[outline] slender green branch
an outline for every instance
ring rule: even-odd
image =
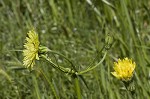
[[[99,63],[92,67],[82,71],[78,72],[77,75],[81,75],[81,74],[85,73],[94,69],[101,64],[104,60],[107,54],[107,51],[106,51],[103,57]]]
[[[69,73],[74,74],[75,72],[75,71],[69,68],[65,68],[61,66],[56,65],[54,62],[52,62],[50,58],[45,55],[41,55],[41,57],[48,61],[54,68],[56,68],[65,73]]]
[[[74,64],[73,65],[72,61],[69,61],[71,60],[62,54],[58,52],[48,49],[48,52],[56,54],[61,56],[67,60],[71,65],[76,72],[76,70]]]
[[[88,67],[85,69],[87,69],[91,68],[93,64],[96,60],[101,52],[105,49],[105,44],[100,51],[99,50],[96,56],[92,61]]]

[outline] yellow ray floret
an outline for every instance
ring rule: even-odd
[[[127,58],[122,59],[124,60],[119,59],[118,62],[114,62],[114,70],[116,71],[112,72],[111,72],[115,77],[121,80],[126,81],[131,80],[131,79],[133,75],[134,70],[136,65],[134,61],[133,63],[132,60]]]
[[[28,37],[26,37],[26,41],[27,41],[24,45],[25,49],[23,50],[23,54],[24,58],[23,61],[23,65],[27,68],[31,67],[32,68],[34,66],[36,58],[38,61],[39,59],[38,53],[39,49],[39,42],[38,35],[33,28],[32,30],[27,33],[28,35]]]

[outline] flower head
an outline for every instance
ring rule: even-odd
[[[27,41],[24,45],[25,49],[23,50],[23,54],[24,58],[23,61],[23,65],[27,68],[31,67],[32,69],[35,63],[36,58],[38,61],[39,59],[38,53],[39,49],[39,42],[38,35],[33,28],[32,30],[27,33],[28,35],[28,37],[26,37],[26,41]]]
[[[112,75],[113,75],[117,78],[124,81],[128,81],[131,80],[131,79],[133,75],[134,70],[136,65],[134,61],[133,63],[132,60],[127,58],[122,59],[124,60],[120,60],[119,58],[118,62],[114,62],[114,70],[116,71],[112,72],[111,71]]]

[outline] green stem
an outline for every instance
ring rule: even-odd
[[[81,74],[85,73],[94,69],[101,64],[104,60],[107,54],[107,51],[106,51],[103,57],[99,63],[94,66],[92,66],[92,67],[82,71],[78,72],[77,75],[81,75]]]
[[[48,52],[56,54],[62,56],[64,58],[70,63],[74,70],[76,70],[74,64],[70,61],[71,60],[62,54],[52,50],[48,49]]]
[[[81,93],[79,81],[77,77],[77,75],[74,79],[75,81],[75,85],[77,96],[78,99],[83,99],[81,97]]]
[[[45,59],[55,68],[56,68],[65,73],[73,73],[71,74],[76,73],[74,71],[69,68],[65,68],[61,66],[56,65],[54,62],[52,62],[50,58],[49,58],[45,55],[41,55],[41,57]]]

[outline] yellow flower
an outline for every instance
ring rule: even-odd
[[[119,79],[124,81],[128,81],[131,80],[131,79],[133,75],[134,70],[136,65],[134,61],[133,63],[132,60],[127,58],[122,59],[124,60],[120,60],[119,58],[118,62],[114,62],[114,68],[115,72],[111,72],[115,77]]]
[[[28,67],[32,68],[33,68],[33,67],[35,63],[36,58],[38,61],[39,59],[39,54],[38,56],[39,46],[39,42],[38,35],[33,28],[32,30],[27,33],[28,35],[28,37],[26,37],[26,41],[27,41],[24,45],[25,49],[23,50],[23,54],[24,58],[23,60],[23,64],[26,68],[30,68]]]

